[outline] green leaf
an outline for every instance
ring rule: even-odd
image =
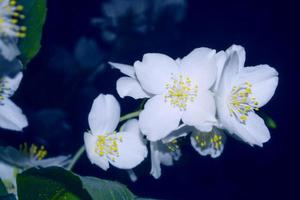
[[[42,200],[92,200],[86,190],[84,190],[81,181],[79,177],[75,175],[71,172],[59,167],[50,167],[48,168],[39,168],[41,169],[32,168],[28,170],[17,176],[17,180],[18,194],[19,200],[31,200],[35,199]]]
[[[6,188],[1,179],[0,180],[0,196],[7,195],[8,194]]]
[[[31,200],[35,199],[42,200],[105,200],[152,200],[145,198],[137,198],[134,194],[130,192],[126,186],[120,183],[112,181],[103,180],[93,177],[81,177],[71,172],[59,167],[51,167],[47,168],[39,168],[41,169],[32,168],[22,173],[17,176],[17,180],[18,194],[19,200]]]
[[[24,7],[23,13],[26,17],[22,22],[22,26],[27,26],[26,37],[19,40],[19,48],[21,52],[21,54],[20,58],[24,65],[25,66],[29,63],[32,58],[39,52],[41,46],[40,42],[41,40],[43,27],[46,17],[47,9],[46,4],[46,0],[19,0],[18,3]]]
[[[91,196],[93,200],[103,199],[124,200],[134,200],[135,196],[128,190],[126,186],[117,182],[111,181],[102,180],[94,177],[80,177],[82,181],[83,185],[84,188],[88,191]]]

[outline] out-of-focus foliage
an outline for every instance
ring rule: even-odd
[[[111,181],[102,180],[97,178],[91,177],[81,177],[71,172],[58,167],[51,167],[47,168],[43,168],[39,169],[33,168],[26,171],[21,174],[17,176],[18,194],[19,199],[26,200],[30,200],[34,199],[45,200],[54,199],[61,200],[65,199],[72,200],[90,200],[108,199],[123,200],[133,200],[140,199],[134,196],[124,185],[119,183]]]
[[[26,36],[24,39],[20,40],[19,47],[19,48],[21,52],[21,59],[24,65],[26,66],[30,61],[38,52],[39,51],[41,46],[40,42],[41,40],[43,27],[46,17],[47,10],[46,5],[46,0],[20,0],[19,2],[24,8],[24,12],[23,12],[26,17],[24,21],[23,20],[23,25],[27,27]]]

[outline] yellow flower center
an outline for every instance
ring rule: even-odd
[[[179,146],[177,139],[175,139],[165,145],[167,146],[167,147],[169,151],[173,152],[177,152],[175,151],[179,150],[180,147]]]
[[[6,2],[2,0],[0,0],[0,36],[18,37],[22,38],[26,36],[25,31],[26,33],[26,27],[17,25],[18,24],[20,19],[24,19],[26,17],[22,14],[20,14],[22,10],[23,12],[23,6],[17,4],[16,0],[10,0],[8,4],[6,4]]]
[[[258,109],[258,101],[256,101],[256,98],[252,97],[252,92],[251,87],[252,89],[252,84],[245,82],[246,83],[239,85],[241,86],[234,86],[232,89],[230,97],[228,106],[231,116],[233,116],[237,118],[241,123],[246,123],[246,122],[248,118],[248,113]]]
[[[176,76],[172,73],[171,83],[167,83],[165,86],[166,90],[167,88],[167,94],[163,97],[165,97],[165,101],[170,103],[173,107],[177,107],[181,110],[186,110],[186,109],[188,102],[193,102],[197,96],[198,90],[198,85],[194,85],[189,77],[185,77],[182,75]]]
[[[95,149],[95,153],[99,155],[100,157],[107,156],[110,160],[115,161],[115,158],[119,156],[119,152],[118,143],[121,142],[122,142],[122,137],[116,135],[116,132],[112,132],[114,133],[105,133],[107,134],[96,136],[98,137],[97,140]]]
[[[27,144],[28,143],[25,143],[20,145],[20,151],[25,154],[32,158],[37,159],[35,160],[40,160],[44,159],[47,155],[48,153],[44,146],[41,146],[40,148],[34,144],[32,144],[29,148]]]
[[[200,133],[195,136],[195,140],[198,144],[202,151],[203,150],[213,147],[212,148],[217,151],[222,149],[221,148],[223,145],[222,136],[214,132],[210,132],[206,133]]]

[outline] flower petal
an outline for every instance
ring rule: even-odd
[[[141,137],[139,130],[138,131],[126,132],[121,132],[117,133],[117,137],[122,137],[122,142],[118,142],[118,148],[119,156],[115,157],[115,159],[114,160],[110,160],[110,163],[114,166],[123,169],[131,169],[137,166],[138,165],[147,157],[148,151]],[[133,120],[137,127],[139,125],[138,124],[137,120]]]
[[[215,55],[216,51],[212,49],[206,48],[199,48],[195,49],[181,60],[180,67],[181,72],[187,76],[191,78],[192,81],[196,81],[200,89],[209,89],[214,83],[216,79],[217,71],[217,63],[215,57]]]
[[[118,102],[114,96],[110,95],[108,95],[100,94],[94,101],[90,112],[88,117],[89,125],[93,134],[103,134],[107,132],[113,132],[116,128],[119,122],[120,116],[120,106]]]
[[[209,131],[213,128],[212,127],[216,122],[215,113],[216,115],[216,108],[215,103],[212,92],[208,91],[200,91],[197,97],[194,102],[188,104],[187,107],[186,111],[183,112],[182,121],[187,125],[194,126],[200,130],[203,131]]]
[[[11,77],[6,76],[1,80],[0,81],[1,82],[4,84],[4,88],[10,89],[8,93],[4,93],[4,96],[8,97],[8,98],[12,96],[18,88],[23,77],[23,73],[21,72],[20,72],[13,78],[9,78]]]
[[[245,125],[236,120],[232,120],[233,126],[234,124],[234,129],[235,129],[233,133],[235,134],[243,140],[251,145],[257,145],[262,147],[263,143],[267,142],[270,138],[270,133],[262,118],[253,112],[252,112],[248,114],[248,118]]]
[[[127,96],[129,96],[135,99],[148,98],[149,98],[149,95],[143,90],[141,86],[136,79],[129,77],[121,77],[117,82],[117,91],[120,97],[123,98]]]
[[[87,155],[92,164],[94,164],[98,166],[104,170],[107,170],[109,167],[109,163],[106,157],[107,156],[100,156],[95,153],[95,151],[97,140],[97,135],[93,135],[93,134],[89,132],[85,132],[84,135],[85,148],[87,153]]]
[[[135,78],[135,74],[134,67],[129,65],[119,63],[109,62],[108,62],[112,67],[113,68],[119,69],[121,73],[122,73],[130,77]]]
[[[235,52],[234,52],[228,56],[226,61],[220,78],[220,82],[218,84],[218,88],[217,95],[223,97],[225,96],[231,91],[232,87],[232,83],[233,81],[237,76],[239,72],[239,61],[238,54]]]
[[[247,82],[251,83],[252,85],[251,92],[252,90],[252,96],[255,97],[258,102],[258,106],[260,107],[264,105],[271,99],[274,94],[278,84],[278,72],[273,68],[267,65],[257,65],[259,66],[251,67],[246,67],[241,70],[239,74],[238,79],[233,83],[237,85],[240,84]]]
[[[239,62],[238,60],[239,65],[238,63],[239,69],[240,69],[244,68],[246,56],[246,53],[244,47],[241,47],[243,46],[233,44],[233,45],[226,50],[226,54],[229,56],[233,54],[234,52],[237,53],[238,58]]]
[[[139,120],[140,127],[143,134],[145,134],[150,141],[156,141],[163,138],[178,127],[182,112],[177,107],[173,107],[167,102],[165,102],[163,95],[157,95],[148,100],[145,105],[144,110],[140,113]]]
[[[152,142],[150,143],[151,157],[151,170],[150,174],[155,178],[157,179],[158,178],[161,176],[161,169],[160,165],[162,164],[166,166],[171,166],[174,164],[174,160],[179,160],[181,153],[180,149],[176,149],[175,151],[170,150],[170,148],[168,148],[167,144],[164,144],[160,141],[156,141],[158,142]]]
[[[150,93],[153,94],[162,94],[165,89],[165,85],[170,81],[172,72],[173,73],[177,73],[178,71],[178,67],[175,61],[171,58],[163,54],[154,53],[144,54],[142,62],[138,61],[134,62],[134,66],[136,73],[137,77],[142,86],[145,91]]]
[[[0,102],[0,127],[6,129],[17,131],[22,131],[23,128],[27,126],[28,126],[28,122],[26,116],[23,114],[21,109],[10,100],[9,99],[5,99]]]
[[[1,38],[0,43],[0,52],[3,56],[6,59],[10,61],[14,60],[20,53],[20,52],[17,46],[17,40],[5,38],[5,40]]]
[[[216,158],[220,156],[223,151],[226,138],[225,134],[220,130],[216,128],[212,128],[214,129],[210,132],[195,132],[190,136],[191,143],[193,147],[200,155],[205,156],[209,155],[213,158]]]
[[[226,60],[227,57],[225,52],[223,51],[221,51],[217,53],[215,57],[216,58],[217,66],[217,76],[216,81],[214,85],[213,90],[214,92],[218,90],[220,80],[222,72],[223,72],[224,67]]]

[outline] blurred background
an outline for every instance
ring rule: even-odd
[[[298,54],[299,36],[299,19],[297,3],[292,1],[258,1],[232,0],[222,1],[200,0],[106,0],[72,1],[48,0],[48,14],[43,35],[41,51],[26,68],[24,78],[17,92],[13,97],[14,102],[21,107],[29,120],[29,125],[22,134],[1,129],[0,144],[18,146],[23,142],[33,143],[45,146],[50,155],[73,154],[83,143],[83,132],[88,129],[87,117],[93,100],[99,93],[113,93],[116,97],[115,82],[122,75],[116,70],[112,70],[106,62],[111,61],[129,64],[141,59],[144,53],[157,52],[166,54],[174,58],[182,57],[195,48],[203,46],[221,50],[226,49],[234,43],[244,46],[246,50],[246,67],[261,64],[268,64],[279,71],[279,85],[273,98],[262,110],[277,122],[278,128],[271,130],[272,139],[261,148],[250,146],[229,137],[222,155],[215,159],[200,156],[189,144],[188,139],[182,147],[184,156],[172,167],[162,167],[162,177],[156,181],[150,174],[150,157],[135,169],[139,180],[134,183],[130,181],[127,172],[112,167],[106,172],[91,164],[85,154],[74,168],[75,172],[82,175],[91,175],[124,183],[137,195],[161,199],[272,199],[293,197],[297,193],[299,170],[298,164],[299,152],[298,114],[299,90],[299,58]],[[140,104],[130,98],[120,99],[123,114],[134,111]]]

